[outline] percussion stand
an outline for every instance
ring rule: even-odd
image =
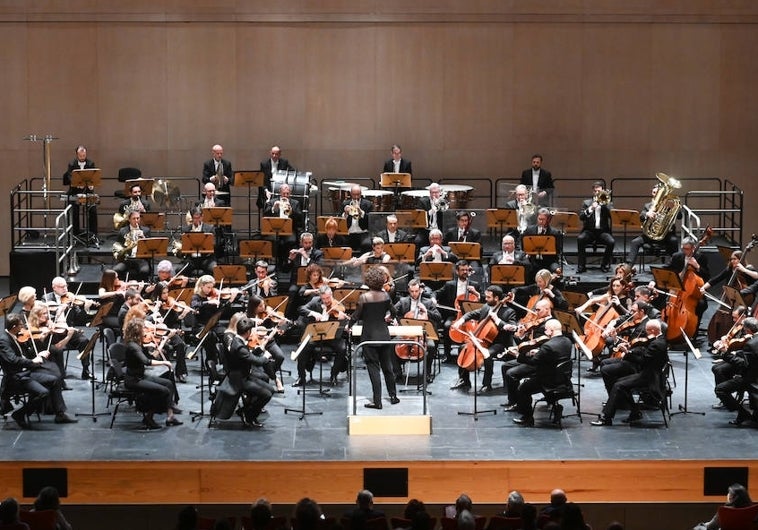
[[[43,164],[44,176],[42,185],[43,197],[46,211],[44,215],[45,222],[44,224],[47,228],[47,218],[50,208],[51,173],[51,145],[52,141],[59,139],[50,134],[42,136],[42,135],[31,134],[24,137],[22,140],[34,142],[42,142],[43,152]]]
[[[257,188],[263,187],[264,183],[264,173],[260,171],[235,171],[232,185],[237,187],[246,185],[248,189],[248,237],[252,239],[252,187],[255,186]]]
[[[83,188],[85,201],[84,207],[79,209],[84,213],[84,226],[85,230],[82,236],[74,235],[74,239],[86,247],[91,244],[96,247],[99,247],[99,240],[96,234],[92,233],[90,222],[90,211],[95,205],[90,203],[90,197],[94,197],[95,195],[90,188],[93,188],[101,183],[101,169],[80,169],[72,172],[71,181],[71,187]]]
[[[93,351],[101,332],[99,328],[90,338],[85,348],[78,356],[79,359],[87,359],[83,362],[89,363],[91,368],[90,373],[94,374],[95,367],[95,363]],[[76,413],[75,416],[87,417],[91,417],[94,423],[96,422],[98,416],[109,415],[109,412],[103,412],[97,413],[95,405],[95,393],[96,381],[91,379],[90,381],[91,389],[91,413]]]
[[[198,336],[199,341],[198,344],[192,352],[185,357],[192,359],[200,350],[200,382],[199,386],[200,392],[200,411],[190,411],[191,420],[193,423],[198,419],[204,417],[204,373],[206,372],[205,361],[205,357],[203,345],[206,339],[218,322],[223,312],[223,308],[214,313],[203,328]]]

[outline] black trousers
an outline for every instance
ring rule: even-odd
[[[373,403],[378,405],[381,404],[381,387],[380,368],[384,376],[385,382],[389,396],[394,397],[397,393],[391,355],[394,356],[394,352],[391,344],[379,346],[363,346],[363,353],[372,387]]]

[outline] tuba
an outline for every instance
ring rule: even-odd
[[[679,189],[683,186],[680,181],[663,173],[656,173],[656,176],[660,182],[658,189],[652,201],[651,208],[656,214],[653,218],[646,217],[642,225],[642,233],[649,238],[653,240],[662,241],[675,222],[678,214],[681,208],[681,202],[674,190]]]

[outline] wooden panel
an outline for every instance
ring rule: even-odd
[[[422,498],[427,504],[448,503],[464,490],[479,504],[494,504],[503,502],[503,492],[518,489],[528,499],[544,498],[545,493],[560,485],[575,502],[713,502],[713,498],[703,497],[703,467],[708,466],[747,466],[751,474],[758,472],[758,463],[750,461],[577,461],[511,462],[507,461],[361,462],[56,462],[55,467],[67,467],[69,476],[69,504],[121,504],[246,503],[263,493],[274,504],[294,503],[306,494],[323,504],[352,502],[356,491],[362,488],[364,467],[407,467],[409,471],[409,498]],[[2,462],[0,468],[4,479],[0,487],[0,496],[17,496],[22,489],[21,470],[25,467],[45,467],[50,464],[38,462]],[[385,501],[399,503],[408,500],[393,498]]]

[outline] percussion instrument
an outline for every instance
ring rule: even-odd
[[[308,197],[311,191],[311,184],[310,180],[312,172],[283,171],[279,170],[272,177],[271,185],[273,194],[278,197],[281,185],[287,183],[291,189],[291,197],[295,198],[302,197]]]
[[[466,185],[443,185],[442,190],[443,196],[446,196],[451,210],[462,210],[467,208],[473,187]]]
[[[364,198],[372,202],[374,212],[383,212],[392,211],[392,206],[393,192],[382,190],[366,190],[362,193]]]
[[[410,210],[419,209],[419,199],[422,197],[429,197],[429,193],[428,190],[412,190],[401,192],[401,209],[406,210]]]
[[[342,203],[350,198],[351,188],[357,184],[345,182],[334,182],[335,186],[330,186],[328,189],[328,196],[332,203],[333,211],[340,216],[342,213]],[[368,188],[361,186],[362,193],[366,192]]]
[[[170,181],[162,179],[159,179],[154,182],[151,199],[161,208],[179,207],[181,200],[181,191],[175,184]]]

